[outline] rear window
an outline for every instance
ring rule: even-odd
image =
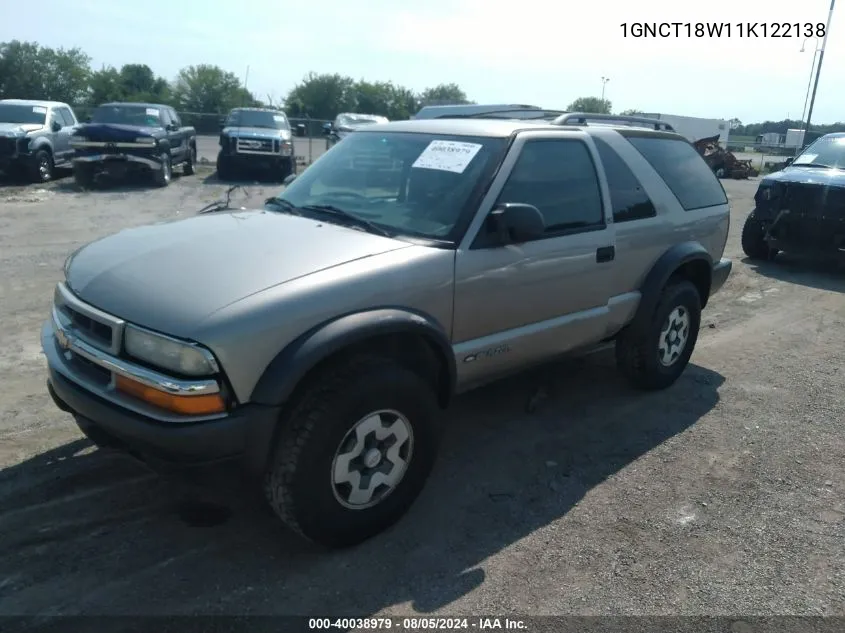
[[[628,140],[645,158],[663,179],[679,201],[684,209],[688,211],[727,203],[725,192],[715,175],[692,145],[684,140],[627,135]]]

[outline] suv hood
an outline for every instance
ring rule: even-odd
[[[9,134],[14,135],[24,134],[42,129],[45,125],[34,123],[29,124],[9,123],[0,122],[0,136],[5,136]]]
[[[845,170],[830,169],[815,167],[790,166],[780,171],[769,175],[764,178],[765,183],[774,182],[787,184],[791,183],[812,184],[824,186],[841,187],[845,187]]]
[[[212,214],[125,230],[82,247],[69,258],[65,270],[68,286],[82,300],[133,323],[176,336],[191,338],[194,328],[210,314],[238,300],[276,285],[358,259],[408,247],[407,243],[324,222],[268,211],[255,211]]]
[[[88,139],[93,141],[112,142],[132,142],[136,138],[140,136],[152,136],[161,135],[163,131],[162,128],[121,124],[89,123],[91,124],[84,124],[76,128],[75,135],[83,136]]]
[[[252,138],[259,139],[270,139],[281,138],[286,140],[290,139],[291,135],[290,131],[266,128],[239,126],[231,126],[223,129],[222,134],[227,136],[248,139]]]

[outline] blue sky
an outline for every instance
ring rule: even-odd
[[[261,98],[281,99],[308,71],[333,72],[371,80],[391,80],[417,90],[443,82],[460,83],[471,99],[481,102],[520,102],[561,109],[578,96],[600,95],[602,75],[610,78],[605,91],[615,111],[631,108],[652,112],[719,118],[737,117],[746,122],[802,116],[816,39],[804,42],[804,37],[762,37],[739,37],[737,22],[825,23],[830,0],[657,0],[586,2],[551,0],[403,0],[327,0],[320,2],[257,0],[222,2],[187,0],[39,0],[37,19],[22,2],[0,0],[0,40],[33,40],[47,46],[82,47],[93,59],[94,65],[142,62],[170,80],[182,66],[201,63],[216,64],[241,76],[250,66],[249,88]],[[845,120],[845,0],[840,0],[831,26],[813,119],[817,124]],[[622,22],[731,23],[731,37],[637,39],[623,36]]]

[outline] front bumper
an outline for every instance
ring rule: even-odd
[[[151,170],[155,170],[161,168],[161,162],[153,157],[143,156],[127,153],[100,153],[96,154],[89,154],[81,156],[75,156],[72,160],[72,164],[90,164],[94,165],[98,164],[119,163],[124,165],[128,163],[143,166]]]
[[[711,295],[719,291],[723,286],[727,280],[732,270],[732,260],[722,257],[718,263],[714,264],[711,275],[711,288],[710,293]]]
[[[57,336],[57,326],[52,317],[42,326],[41,343],[49,367],[48,390],[56,405],[62,410],[73,414],[80,428],[99,444],[121,450],[151,464],[169,467],[192,467],[239,460],[248,473],[258,476],[262,473],[268,458],[279,409],[255,404],[244,405],[225,414],[203,419],[163,420],[145,412],[145,404],[115,392],[112,385],[98,382],[87,375],[73,357],[78,354],[87,362],[79,341],[72,341],[67,349],[60,346]],[[120,372],[132,367],[121,360],[100,353],[102,361],[114,363],[113,370]]]

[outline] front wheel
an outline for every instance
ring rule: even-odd
[[[419,495],[433,466],[439,442],[437,399],[431,387],[415,373],[388,359],[366,356],[327,369],[301,396],[283,427],[265,477],[265,493],[270,506],[288,526],[306,538],[327,547],[344,547],[354,545],[378,534],[400,519]]]
[[[33,182],[40,183],[46,183],[53,179],[54,171],[54,162],[51,154],[48,150],[41,149],[36,152],[34,156],[30,171],[30,178]]]
[[[766,229],[764,225],[757,216],[755,211],[752,211],[747,218],[743,226],[741,237],[741,243],[743,251],[750,259],[759,260],[769,260],[774,258],[778,251],[770,247],[766,239]]]
[[[183,175],[193,175],[195,172],[195,168],[197,155],[196,148],[192,146],[189,150],[188,156],[183,166]]]
[[[172,177],[172,163],[169,151],[161,154],[159,159],[160,163],[159,167],[155,172],[154,176],[155,184],[160,187],[165,187],[170,184]]]
[[[91,188],[94,183],[94,168],[90,164],[82,163],[73,164],[73,171],[76,184],[85,189]]]
[[[277,169],[277,177],[279,181],[284,181],[285,177],[286,178],[293,173],[293,158],[288,159],[280,159]]]
[[[690,281],[674,281],[665,287],[650,322],[641,328],[624,330],[616,342],[617,367],[633,386],[645,390],[655,390],[664,389],[672,385],[686,368],[697,341],[701,316],[701,299],[697,289]]]

